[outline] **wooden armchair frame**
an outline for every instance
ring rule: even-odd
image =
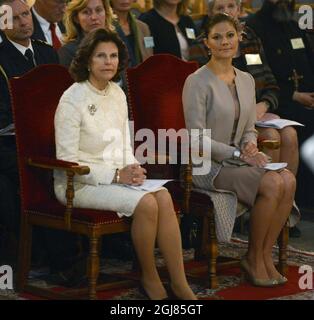
[[[184,62],[173,56],[165,54],[151,56],[139,66],[127,69],[128,96],[129,104],[134,118],[135,130],[143,128],[148,128],[155,132],[158,128],[178,130],[185,127],[181,97],[182,88],[186,77],[197,69],[197,65],[192,62]],[[195,260],[207,259],[207,280],[209,288],[213,288],[218,287],[217,270],[218,247],[215,226],[215,222],[212,202],[208,196],[196,192],[192,190],[192,171],[191,156],[189,156],[189,163],[185,169],[183,181],[184,187],[180,189],[180,182],[176,182],[172,185],[168,184],[168,188],[173,198],[181,204],[181,209],[182,216],[189,215],[193,215],[200,218],[200,224],[197,235],[195,251]],[[286,226],[282,231],[279,240],[279,268],[282,274],[286,274],[287,264],[286,248],[288,239],[288,230]],[[266,140],[258,142],[260,147],[273,149],[279,147],[279,141]],[[174,110],[175,115],[171,114],[170,119],[165,119],[169,107],[165,100],[169,99],[171,106]],[[239,261],[233,261],[232,264],[239,264]],[[160,118],[161,127],[157,126]],[[167,80],[165,83],[165,74],[167,74]],[[158,114],[156,110],[161,110]],[[146,116],[142,115],[147,112]]]
[[[81,166],[76,163],[57,160],[55,156],[54,127],[54,114],[60,98],[63,93],[73,82],[66,68],[59,65],[43,65],[36,68],[19,78],[10,79],[10,88],[15,126],[21,194],[21,229],[18,265],[17,288],[19,292],[25,291],[49,298],[68,299],[75,297],[82,297],[87,293],[89,299],[96,299],[96,291],[135,284],[132,280],[117,281],[96,285],[99,274],[99,255],[100,239],[102,235],[125,232],[130,230],[130,223],[128,219],[118,217],[115,212],[87,209],[73,208],[74,191],[73,180],[75,175],[86,175],[91,170],[86,166]],[[88,288],[76,289],[69,289],[62,292],[37,287],[28,283],[27,278],[30,270],[32,238],[32,229],[34,225],[53,229],[64,230],[89,237],[89,251],[87,265]],[[58,202],[54,195],[52,174],[55,169],[64,171],[67,177],[66,206]]]

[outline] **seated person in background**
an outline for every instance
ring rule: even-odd
[[[185,60],[190,60],[190,48],[195,41],[198,35],[194,22],[187,14],[187,0],[153,0],[154,8],[143,14],[138,18],[149,26],[154,43],[154,54],[163,53],[169,53]]]
[[[111,5],[113,10],[117,17],[117,18],[113,20],[113,25],[116,31],[121,39],[127,47],[129,59],[128,64],[129,67],[133,67],[139,64],[153,54],[153,41],[148,26],[143,22],[137,19],[131,12],[131,6],[134,0],[111,0]],[[121,75],[122,80],[120,84],[127,96],[127,89],[126,76],[124,71]],[[132,111],[133,110],[129,109],[129,114],[131,120],[132,118]]]
[[[0,129],[4,128],[13,123],[13,117],[11,107],[11,103],[8,86],[8,80],[22,75],[41,64],[58,64],[58,55],[52,47],[42,41],[31,39],[33,31],[33,23],[30,8],[25,1],[19,0],[0,0],[0,5],[7,5],[11,7],[13,12],[13,29],[3,29],[5,37],[0,45]],[[0,136],[0,174],[1,178],[0,217],[0,221],[18,242],[24,240],[19,238],[20,211],[19,202],[19,183],[16,146],[14,134],[6,136]],[[70,264],[68,260],[72,260],[75,249],[75,242],[69,234],[61,231],[42,230],[35,227],[33,237],[39,241],[33,241],[34,249],[34,257],[37,261],[46,255],[52,273],[56,273],[68,269]],[[63,260],[59,255],[61,251],[67,253]],[[46,236],[50,233],[49,240]]]
[[[247,21],[245,20],[253,14],[253,11],[251,7],[252,3],[252,0],[239,0],[240,9],[239,18],[242,21]]]
[[[31,39],[33,31],[33,23],[30,8],[26,2],[21,0],[0,0],[0,6],[4,5],[11,6],[13,15],[13,29],[6,28],[2,30],[4,35],[2,43],[0,45],[0,130],[13,123],[13,117],[11,107],[11,102],[8,85],[9,79],[23,75],[40,64],[51,64],[58,63],[58,56],[51,46],[41,41]],[[4,175],[7,178],[2,182],[8,181],[7,188],[3,188],[2,201],[5,200],[0,206],[2,208],[1,213],[0,222],[7,222],[7,226],[11,232],[13,232],[18,239],[19,231],[19,223],[20,217],[18,202],[19,204],[18,194],[19,182],[15,138],[14,134],[13,135],[0,136],[0,175]]]
[[[34,32],[31,38],[43,40],[53,46],[56,51],[61,47],[62,35],[65,31],[62,21],[65,12],[67,0],[36,0],[31,10],[34,24]]]
[[[278,114],[285,118],[301,122],[307,125],[300,130],[301,143],[314,132],[313,112],[314,108],[314,55],[308,42],[304,32],[293,19],[294,1],[282,0],[265,0],[261,9],[253,16],[248,21],[248,26],[252,28],[261,40],[269,64],[281,90],[279,102]]]
[[[128,50],[129,60],[128,66],[131,67],[135,66],[142,62],[146,59],[153,54],[152,40],[148,26],[143,22],[137,19],[131,12],[131,6],[134,0],[111,0],[111,5],[113,10],[117,17],[118,18],[113,20],[113,24],[117,33],[125,44]]]
[[[301,144],[314,133],[314,54],[309,44],[304,31],[299,28],[298,24],[293,18],[295,1],[283,0],[265,0],[260,10],[254,15],[247,20],[248,26],[252,28],[262,42],[266,57],[268,62],[280,88],[279,106],[276,112],[280,117],[304,123],[305,127],[297,127],[298,137],[299,143]],[[313,196],[314,182],[314,176],[301,160],[299,168],[298,179],[297,199],[301,207],[314,208]],[[289,156],[293,156],[293,151],[291,151]]]
[[[240,263],[253,285],[266,287],[281,284],[287,281],[277,270],[272,259],[272,248],[291,211],[294,197],[296,183],[294,175],[286,169],[279,172],[273,171],[267,171],[263,168],[267,162],[267,156],[257,149],[255,124],[256,118],[255,84],[252,76],[233,67],[232,60],[238,49],[240,34],[240,28],[238,22],[226,14],[218,14],[210,18],[206,40],[207,47],[211,52],[211,58],[209,62],[188,77],[183,88],[183,103],[186,125],[189,130],[194,129],[200,129],[199,136],[193,136],[206,152],[211,144],[211,169],[209,173],[201,175],[193,175],[193,183],[195,188],[209,195],[213,202],[215,209],[216,232],[219,241],[230,241],[232,231],[237,213],[237,200],[251,208],[248,252]],[[211,137],[203,133],[203,129],[211,129]]]
[[[104,28],[109,30],[113,30],[112,21],[112,10],[109,3],[109,0],[73,0],[67,5],[64,19],[65,21],[66,35],[63,41],[65,43],[58,51],[60,62],[64,66],[69,67],[83,37],[91,31],[100,28]]]
[[[70,67],[70,72],[76,82],[62,96],[55,115],[55,129],[56,153],[58,159],[77,162],[90,167],[91,173],[86,176],[76,176],[74,185],[75,191],[74,206],[76,207],[115,211],[121,216],[133,217],[131,232],[132,238],[141,268],[141,284],[150,299],[161,299],[166,298],[167,294],[158,274],[154,261],[154,249],[156,240],[165,260],[170,275],[172,291],[179,299],[196,299],[187,282],[184,271],[181,243],[179,228],[172,202],[171,196],[165,188],[158,189],[154,192],[148,192],[135,190],[125,185],[141,185],[145,179],[145,171],[138,163],[133,154],[130,141],[126,97],[121,88],[112,81],[116,78],[122,69],[127,57],[127,52],[125,46],[115,32],[99,29],[91,32],[84,38]],[[57,199],[65,204],[66,177],[56,170],[54,187]],[[113,133],[116,139],[112,142]],[[103,137],[110,138],[105,141]]]

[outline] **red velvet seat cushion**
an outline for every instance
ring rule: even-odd
[[[73,208],[72,215],[72,219],[83,222],[94,224],[110,224],[123,221],[123,218],[119,218],[115,212],[109,211],[89,209]],[[28,214],[31,213],[31,214],[46,215],[52,216],[63,217],[65,212],[65,206],[61,204],[56,200],[51,200],[36,204],[35,208],[29,208],[24,211]]]

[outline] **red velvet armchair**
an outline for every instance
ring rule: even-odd
[[[17,287],[19,292],[24,291],[31,292],[51,298],[72,298],[77,294],[83,294],[87,292],[90,299],[96,299],[96,285],[99,272],[99,259],[98,254],[99,240],[102,235],[128,231],[131,227],[127,220],[119,218],[115,212],[109,212],[94,210],[73,208],[74,191],[73,186],[73,178],[75,174],[84,175],[89,173],[89,168],[74,163],[56,160],[55,155],[54,126],[54,114],[60,98],[63,93],[73,82],[68,72],[64,67],[57,65],[42,65],[29,72],[20,78],[10,80],[10,87],[16,134],[21,196],[21,228]],[[30,265],[32,234],[32,227],[35,225],[67,231],[87,236],[89,240],[89,253],[87,271],[89,285],[88,290],[72,290],[68,292],[56,293],[30,286],[27,282]],[[64,206],[55,199],[53,188],[53,168],[65,171],[68,178],[66,196],[68,205]],[[102,289],[116,286],[116,283],[109,283],[101,286]]]
[[[177,131],[185,127],[185,125],[182,102],[182,91],[185,80],[189,74],[193,73],[198,67],[197,63],[193,62],[185,62],[173,56],[166,54],[161,54],[150,57],[141,64],[133,68],[127,69],[128,96],[128,100],[134,122],[135,134],[139,129],[146,128],[151,129],[157,137],[158,129],[174,129]],[[180,165],[155,165],[152,171],[155,177],[167,177],[175,180],[174,182],[168,183],[167,187],[171,194],[174,200],[181,204],[181,214],[192,220],[192,216],[197,217],[199,221],[199,227],[196,235],[195,248],[195,260],[207,259],[208,270],[207,281],[209,288],[214,288],[218,286],[217,269],[218,248],[215,227],[215,222],[212,202],[208,196],[192,191],[192,180],[191,159],[183,172],[183,184],[180,184]],[[279,266],[282,273],[285,274],[286,268],[286,259],[287,229],[285,228],[282,233],[280,239],[280,251]],[[272,148],[277,148],[279,144],[273,141],[263,141],[261,145]],[[180,146],[185,146],[184,141],[181,140],[178,144],[178,150],[180,150]],[[166,154],[167,161],[171,160],[169,154]],[[156,166],[160,170],[156,172]],[[239,263],[239,261],[230,263]]]
[[[181,129],[185,129],[185,123],[182,105],[182,91],[185,80],[187,76],[197,70],[198,66],[197,62],[186,62],[171,55],[167,54],[159,54],[152,56],[136,67],[127,69],[128,100],[131,117],[134,122],[134,131],[135,133],[142,129],[150,129],[157,138],[160,129],[173,129],[177,132]],[[167,152],[162,154],[157,150],[158,140],[155,138],[155,147],[152,151],[155,155],[154,159],[157,164],[152,165],[144,164],[148,169],[148,174],[156,178],[176,179],[174,183],[168,183],[167,187],[172,195],[173,199],[178,201],[183,204],[182,213],[188,212],[189,200],[191,188],[191,184],[187,183],[185,189],[182,189],[179,182],[180,178],[180,158],[176,159],[170,159],[171,155]],[[182,136],[180,141],[175,141],[177,149],[178,156],[180,156],[181,148],[185,146],[188,141],[188,136]],[[191,165],[186,166],[185,175],[187,178],[191,178]],[[167,148],[170,142],[173,142],[173,138],[169,137],[166,143]],[[158,158],[164,160],[166,165],[158,163]],[[171,160],[177,160],[177,164],[172,162]],[[137,146],[136,140],[134,145]]]

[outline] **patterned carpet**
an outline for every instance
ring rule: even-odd
[[[240,271],[238,267],[229,267],[218,271],[219,288],[213,290],[206,288],[206,273],[203,269],[207,262],[193,262],[193,250],[185,250],[184,253],[185,266],[189,282],[193,291],[197,294],[198,298],[204,300],[263,300],[267,299],[284,300],[314,300],[314,291],[312,285],[312,290],[303,290],[299,288],[298,281],[302,274],[298,273],[298,267],[302,265],[309,265],[314,269],[314,252],[305,252],[289,247],[288,254],[289,274],[289,282],[284,286],[273,288],[259,288],[253,287],[247,283],[240,283]],[[98,298],[102,300],[112,299],[113,300],[143,300],[144,298],[138,290],[138,288],[122,288],[98,293]],[[118,274],[126,274],[131,277],[137,276],[132,271],[132,262],[111,259],[102,262],[101,273]],[[231,243],[219,245],[219,251],[222,256],[235,258],[239,258],[245,254],[247,245],[246,241],[234,238]],[[41,299],[38,297],[31,296],[27,294],[18,295],[13,290],[0,290],[0,299]],[[33,272],[31,281],[41,287],[55,287],[54,285],[45,281],[44,271],[37,270]],[[167,281],[167,276],[164,271],[163,260],[156,249],[156,258],[157,264],[161,272],[163,280]],[[277,247],[274,250],[274,260],[277,255]],[[40,275],[40,280],[35,277]],[[197,278],[194,277],[197,273]]]

